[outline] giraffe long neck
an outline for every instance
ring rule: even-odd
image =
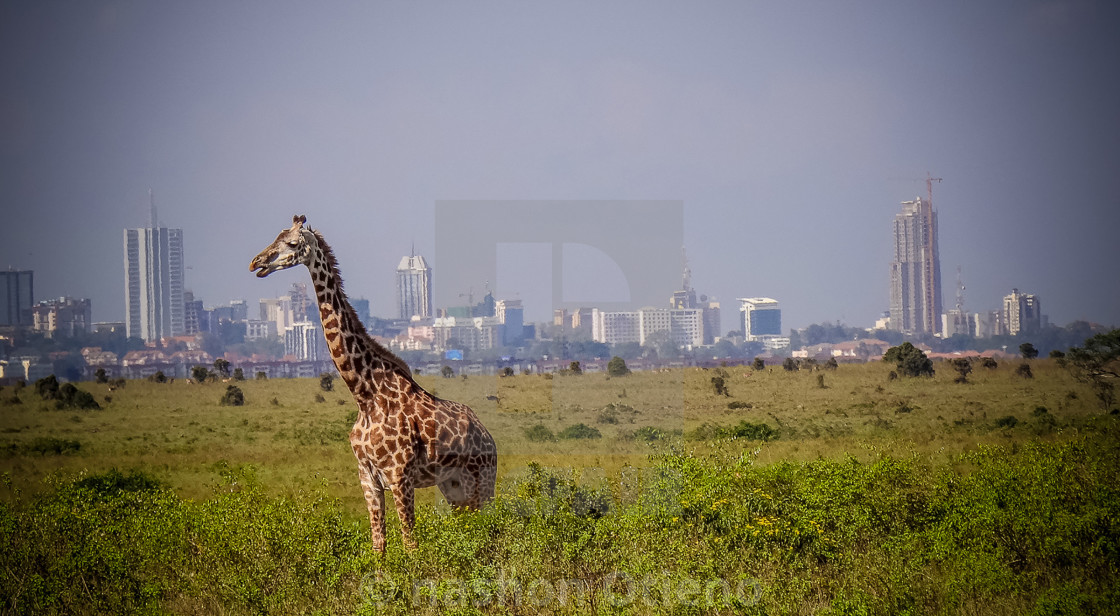
[[[343,289],[341,276],[332,252],[319,235],[315,233],[319,245],[314,248],[309,266],[328,348],[341,377],[357,399],[373,394],[373,390],[384,386],[399,386],[401,380],[412,382],[411,373],[407,364],[369,336],[349,302]],[[363,373],[369,374],[374,378],[363,378]]]

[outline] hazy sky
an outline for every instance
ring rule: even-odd
[[[148,223],[148,186],[154,189],[161,223],[184,230],[188,285],[208,305],[280,294],[307,272],[282,272],[263,281],[253,278],[246,265],[299,212],[324,233],[340,259],[350,295],[370,298],[373,313],[393,316],[394,268],[412,244],[431,261],[438,282],[462,290],[483,288],[484,280],[440,281],[435,253],[436,202],[457,200],[676,200],[683,203],[683,228],[695,289],[722,300],[725,330],[737,328],[737,296],[772,296],[782,303],[784,329],[837,320],[869,327],[887,304],[892,219],[900,202],[924,194],[926,171],[945,180],[934,186],[946,309],[955,303],[956,268],[964,276],[967,310],[995,309],[1012,287],[1038,295],[1053,323],[1080,319],[1120,326],[1120,20],[1114,2],[1009,0],[1008,2],[0,2],[0,267],[34,269],[37,300],[66,295],[92,298],[94,320],[124,320],[122,229]],[[499,295],[534,297],[524,272],[492,283]],[[551,251],[497,251],[543,258],[541,288],[549,289]],[[527,316],[540,319],[550,307],[528,305]],[[649,221],[636,219],[628,232],[640,235]],[[610,268],[588,265],[591,277]]]

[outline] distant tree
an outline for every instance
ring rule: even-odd
[[[511,366],[506,366],[501,370],[500,375],[502,377],[510,377],[514,375],[514,370]]]
[[[786,357],[782,365],[783,369],[789,372],[796,371],[799,367],[797,362],[794,358],[790,357]]]
[[[452,367],[447,365],[444,365],[441,370],[441,374],[443,378],[452,378],[454,375],[454,371]]]
[[[959,375],[954,381],[958,383],[967,383],[967,376],[972,372],[972,362],[967,358],[961,357],[959,358],[955,358],[950,361],[950,365],[957,371]]]
[[[823,365],[823,367],[829,370],[834,370],[838,369],[838,363],[835,357],[830,357]]]
[[[266,380],[268,379],[268,375],[266,372],[262,371],[257,371],[257,372],[255,376],[256,380]]]
[[[1120,378],[1120,328],[1089,337],[1081,347],[1070,347],[1064,358],[1058,361],[1073,373],[1075,378],[1092,386],[1103,408],[1108,409],[1115,403],[1114,380]]]
[[[571,361],[569,365],[568,372],[574,375],[582,375],[582,368],[579,361]]]
[[[1049,352],[1049,357],[1053,359],[1060,359],[1064,358],[1066,354],[1062,350],[1054,349]]]
[[[243,391],[235,385],[229,385],[225,393],[220,400],[220,404],[224,406],[241,406],[245,403]]]
[[[622,357],[615,355],[608,363],[607,368],[609,376],[614,377],[619,377],[627,375],[631,372],[627,366],[625,361]]]
[[[230,362],[223,358],[218,358],[213,362],[214,369],[224,378],[230,378]]]
[[[233,379],[236,381],[244,381],[245,379],[244,373],[242,368],[238,366],[233,372]]]
[[[162,370],[160,370],[148,377],[148,380],[155,383],[167,383],[168,379]]]
[[[765,362],[763,358],[756,356],[752,363],[752,369],[756,371],[762,371],[765,367]]]
[[[103,384],[108,383],[108,375],[104,367],[98,367],[94,374],[95,378],[95,382],[99,384]]]
[[[711,383],[716,395],[730,396],[729,390],[727,388],[724,376],[716,374],[718,375],[711,377]]]
[[[198,383],[205,383],[209,375],[209,371],[207,367],[202,365],[195,365],[191,370],[192,379]]]
[[[59,396],[60,385],[56,376],[52,374],[36,381],[34,385],[36,393],[41,396],[42,399],[46,400],[57,399]]]
[[[320,373],[320,387],[322,391],[326,391],[328,392],[333,390],[334,375],[328,372]]]
[[[1033,373],[1030,364],[1026,363],[1022,363],[1017,367],[1016,371],[1016,375],[1025,378],[1029,379],[1033,378]]]
[[[1037,357],[1039,353],[1032,343],[1028,342],[1024,342],[1019,347],[1020,355],[1025,359],[1033,359]]]
[[[898,346],[892,347],[884,354],[883,362],[896,363],[898,371],[903,375],[912,377],[923,376],[933,376],[934,370],[931,360],[919,349],[907,341]]]
[[[998,367],[998,363],[991,357],[982,357],[980,360],[981,367],[988,369],[994,369]]]

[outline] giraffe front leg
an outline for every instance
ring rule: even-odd
[[[400,521],[403,545],[408,549],[417,549],[417,544],[412,535],[415,520],[414,513],[414,487],[410,477],[407,473],[392,484],[392,489],[395,505]]]
[[[373,547],[376,552],[384,553],[385,545],[384,488],[369,467],[369,463],[362,460],[359,464],[359,476],[370,517],[371,535]]]

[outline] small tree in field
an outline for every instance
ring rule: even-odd
[[[967,383],[967,376],[972,372],[972,362],[967,358],[962,357],[951,360],[950,365],[957,371],[959,375],[954,381],[958,383]]]
[[[108,383],[108,376],[106,371],[104,367],[99,367],[95,372],[95,382],[99,384],[103,384]]]
[[[325,372],[320,375],[320,388],[324,391],[328,392],[333,390],[334,375],[328,372]]]
[[[730,396],[729,390],[727,388],[725,380],[722,375],[717,375],[712,377],[711,378],[711,383],[716,395]]]
[[[1032,343],[1027,342],[1021,344],[1019,348],[1020,354],[1023,358],[1028,360],[1036,358],[1039,354],[1038,350],[1034,346]]]
[[[607,369],[608,373],[611,377],[621,377],[630,374],[630,369],[628,368],[624,359],[618,356],[614,356],[608,363]]]
[[[912,377],[923,376],[934,376],[934,369],[931,360],[919,349],[907,341],[898,346],[892,347],[884,354],[883,361],[896,363],[898,371],[903,375]]]
[[[214,361],[213,365],[218,374],[220,374],[224,378],[230,378],[230,362],[223,358],[219,358]]]
[[[454,375],[454,371],[452,367],[446,365],[441,368],[441,374],[443,378],[452,378]]]
[[[762,357],[755,357],[752,363],[752,369],[756,371],[762,371],[765,367],[765,362]]]
[[[220,404],[224,406],[241,406],[245,403],[243,391],[235,385],[229,385],[225,393],[220,400]]]
[[[209,371],[206,366],[196,365],[191,369],[192,379],[198,383],[205,383],[209,375]]]
[[[1098,334],[1086,340],[1083,346],[1070,348],[1065,357],[1058,360],[1060,364],[1070,370],[1077,379],[1092,386],[1103,408],[1107,409],[1115,403],[1114,381],[1120,377],[1120,329],[1115,329],[1105,333]]]

